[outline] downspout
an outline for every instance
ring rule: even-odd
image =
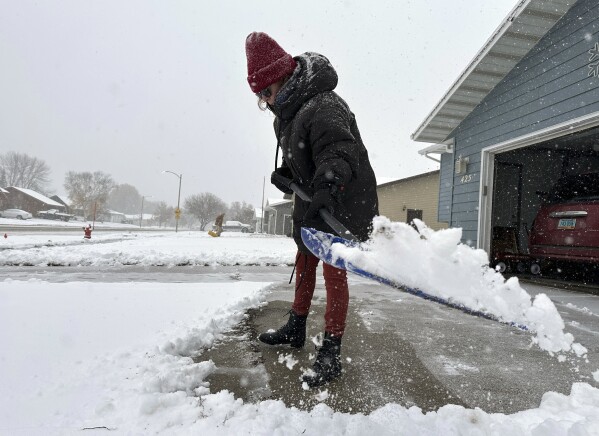
[[[441,160],[439,160],[430,156],[429,153],[425,153],[424,156],[429,159],[434,161],[440,164],[441,162]]]

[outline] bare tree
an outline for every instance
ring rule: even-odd
[[[95,204],[98,211],[102,211],[106,203],[109,193],[115,184],[110,175],[99,171],[93,173],[89,172],[78,172],[70,171],[66,174],[64,185],[68,195],[71,199],[74,207],[83,209],[86,216],[90,218]]]
[[[118,184],[111,190],[107,200],[106,207],[127,214],[140,213],[140,205],[142,198],[138,191],[134,186],[127,184]]]
[[[32,157],[24,153],[12,152],[12,151],[4,154],[0,154],[0,186],[12,186],[30,189],[37,191],[44,192],[49,182],[50,169],[46,163],[38,158]]]
[[[162,201],[157,204],[157,205],[154,211],[154,215],[157,220],[160,228],[164,224],[166,225],[174,216],[174,208],[171,206],[167,206],[166,202]]]
[[[232,202],[228,214],[230,219],[231,220],[239,221],[243,223],[251,224],[255,218],[255,209],[252,205],[247,203],[244,201],[242,202]]]
[[[215,195],[210,193],[194,194],[184,200],[184,209],[199,220],[201,230],[205,230],[206,225],[211,221],[220,213],[222,213],[227,210],[227,206],[225,202]]]

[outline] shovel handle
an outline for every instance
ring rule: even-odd
[[[349,240],[359,242],[359,239],[354,235],[338,220],[325,208],[320,208],[319,213],[320,217],[341,237]],[[298,197],[307,202],[311,202],[312,198],[298,185],[291,179],[289,179],[276,173],[272,173],[271,178],[292,190]]]

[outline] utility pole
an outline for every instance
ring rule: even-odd
[[[179,178],[178,198],[177,203],[177,207],[175,211],[176,229],[176,234],[178,231],[178,223],[181,215],[180,204],[181,184],[182,178],[182,174],[179,174],[169,170],[164,170],[163,173],[170,173],[174,175]]]
[[[264,202],[265,184],[265,175],[263,178],[263,184],[262,201],[262,205],[261,212],[262,216],[261,217],[261,233],[264,233]]]
[[[139,227],[142,228],[143,213],[144,203],[144,199],[152,197],[153,196],[142,196],[141,209],[140,216],[140,220]]]

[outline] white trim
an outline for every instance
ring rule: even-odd
[[[422,149],[417,152],[421,155],[436,154],[453,153],[454,141],[452,137],[451,140],[441,143],[433,144]]]
[[[442,143],[433,144],[418,151],[419,154],[438,163],[441,163],[440,159],[433,158],[428,154],[436,154],[453,153],[454,145],[454,138],[451,139]]]
[[[481,248],[490,254],[491,230],[491,215],[494,168],[494,161],[497,154],[518,149],[581,131],[599,126],[599,111],[558,124],[506,141],[486,147],[481,150],[481,165],[479,193],[479,208],[478,219],[477,248]]]

